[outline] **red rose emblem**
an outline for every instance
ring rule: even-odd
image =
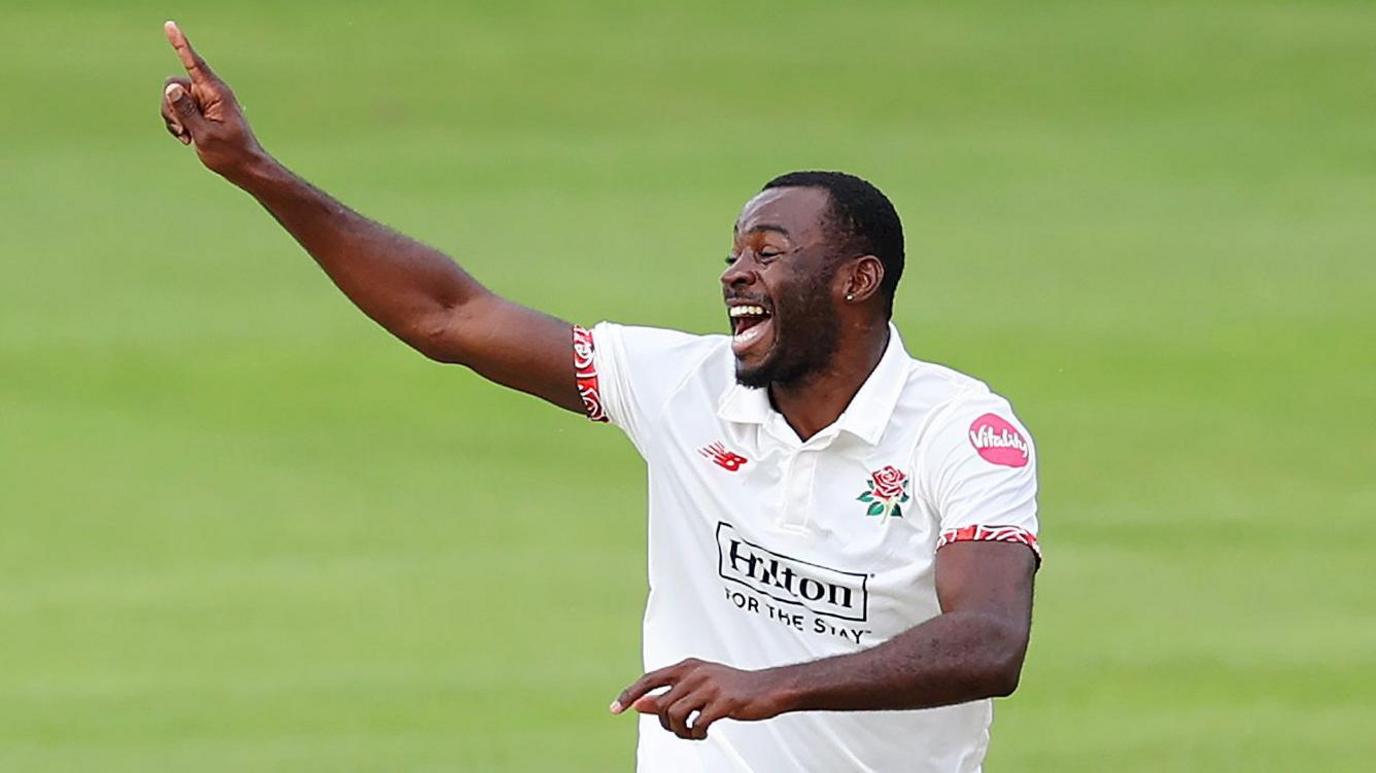
[[[870,478],[867,482],[868,489],[858,496],[857,500],[866,504],[865,515],[873,517],[903,517],[903,506],[910,498],[906,491],[906,474],[891,465],[870,473]]]
[[[873,473],[873,493],[876,498],[890,500],[902,496],[905,486],[906,476],[903,472],[892,466],[887,466],[882,469]]]

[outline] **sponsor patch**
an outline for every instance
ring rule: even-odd
[[[974,420],[969,429],[970,442],[982,458],[993,464],[1016,468],[1024,467],[1030,460],[1030,448],[1026,439],[1010,422],[993,413],[986,413]]]
[[[866,574],[838,570],[786,556],[744,540],[730,523],[719,522],[716,536],[719,555],[719,575],[725,580],[745,586],[778,602],[804,608],[816,614],[849,621],[866,621],[868,598]]]

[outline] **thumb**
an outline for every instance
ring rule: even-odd
[[[193,140],[200,129],[204,128],[205,120],[199,107],[187,89],[177,83],[170,83],[165,90],[165,97],[171,107],[172,111],[187,130],[191,132]]]

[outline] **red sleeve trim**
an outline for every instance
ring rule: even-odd
[[[595,366],[594,357],[595,346],[592,331],[574,324],[572,333],[573,355],[577,385],[588,419],[597,422],[607,422],[608,418],[604,409],[600,393],[599,377]]]
[[[968,541],[988,541],[1021,543],[1031,548],[1036,555],[1039,563],[1042,557],[1041,550],[1036,537],[1033,533],[1021,527],[1009,525],[993,526],[974,525],[943,531],[935,548],[939,549],[949,544]]]

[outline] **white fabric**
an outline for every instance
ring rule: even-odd
[[[651,671],[692,656],[749,669],[807,661],[871,647],[940,613],[932,571],[938,546],[963,539],[1019,541],[1037,551],[1035,450],[1007,402],[974,378],[908,357],[896,330],[877,368],[836,423],[802,443],[764,393],[736,385],[729,338],[602,323],[591,331],[591,379],[579,379],[611,422],[623,429],[647,462],[649,481],[649,591],[643,633],[644,668]],[[991,701],[921,711],[787,714],[764,722],[718,721],[705,741],[684,741],[663,730],[654,716],[641,717],[638,762],[641,773],[748,771],[978,771],[986,751],[992,714]]]

